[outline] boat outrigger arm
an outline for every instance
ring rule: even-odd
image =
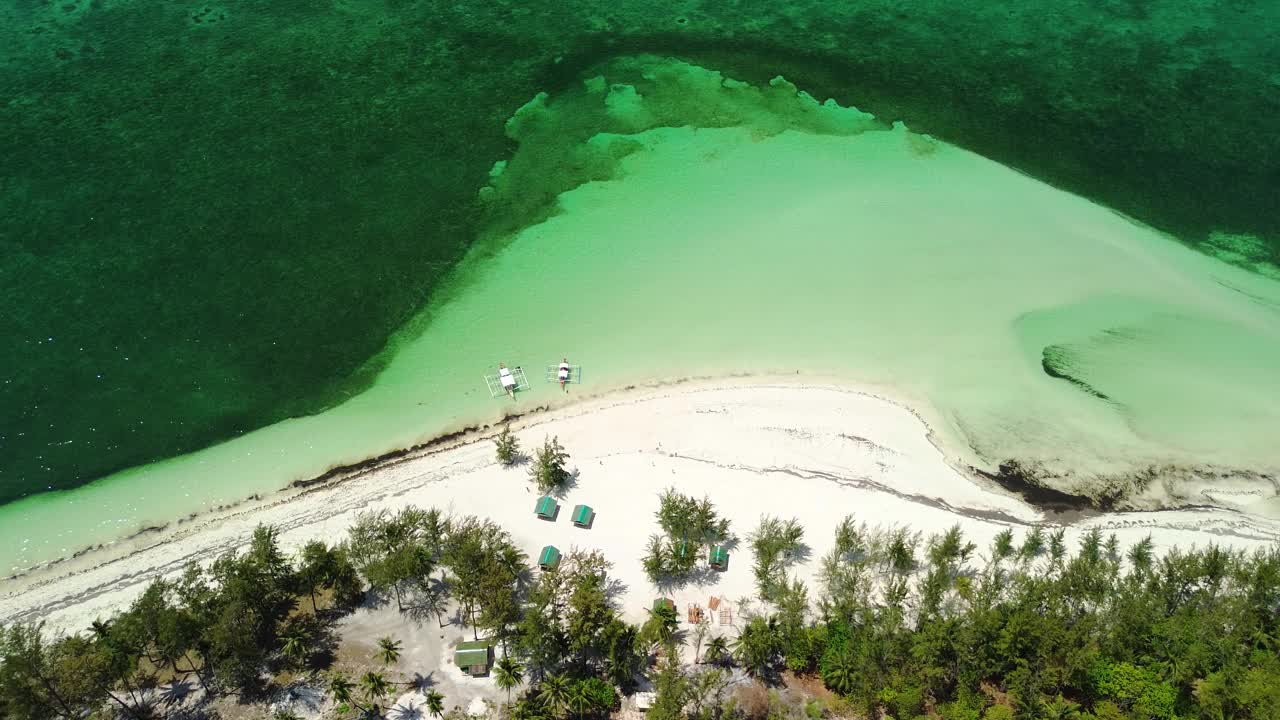
[[[492,398],[497,398],[506,395],[509,389],[503,386],[499,373],[485,374],[484,379]],[[517,392],[530,390],[530,386],[521,367],[510,368],[511,376],[515,382],[514,386],[510,389]]]
[[[559,383],[558,373],[561,363],[554,363],[546,365],[544,377],[545,382],[552,383]],[[582,382],[582,365],[569,365],[569,376],[566,382],[573,384],[578,384]]]

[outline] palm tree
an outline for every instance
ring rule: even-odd
[[[743,628],[734,644],[734,656],[748,673],[754,677],[762,677],[770,670],[780,649],[780,641],[777,620],[771,615],[768,619],[755,617]]]
[[[109,620],[104,621],[100,619],[95,619],[91,624],[91,631],[94,637],[100,640],[105,640],[107,637],[111,629],[111,621]]]
[[[340,673],[335,673],[330,679],[328,690],[336,705],[351,704],[360,707],[354,703],[352,692],[354,686],[348,678]]]
[[[1073,720],[1079,717],[1079,710],[1080,706],[1076,703],[1065,699],[1060,693],[1055,699],[1045,707],[1045,714],[1044,716],[1046,720]]]
[[[728,644],[724,636],[718,635],[711,638],[707,645],[706,650],[703,657],[705,661],[715,664],[724,660],[728,652]]]
[[[444,713],[444,698],[442,694],[434,690],[428,690],[425,695],[425,703],[428,713],[435,718],[441,718]]]
[[[499,688],[507,691],[509,705],[511,701],[511,690],[523,681],[523,666],[509,656],[505,656],[497,661],[495,668],[495,682]]]
[[[378,639],[378,649],[375,653],[375,659],[381,660],[383,664],[388,666],[394,664],[398,661],[402,647],[402,643],[389,636]]]
[[[566,678],[560,675],[548,675],[541,684],[540,697],[544,708],[551,716],[560,717],[568,707],[571,697],[569,684]]]
[[[665,646],[671,644],[674,639],[675,631],[679,623],[679,619],[675,609],[672,605],[663,603],[648,610],[649,618],[642,629],[642,635],[651,642]]]
[[[300,628],[293,628],[286,634],[281,637],[282,643],[281,652],[297,665],[301,666],[308,650],[308,639],[304,631]]]
[[[367,699],[374,702],[375,704],[386,696],[390,689],[390,684],[381,673],[367,672],[361,678],[360,683]]]
[[[518,590],[523,588],[526,577],[526,556],[512,545],[504,545],[499,553],[498,560],[499,566],[508,572],[515,583]]]
[[[822,670],[822,680],[826,686],[844,695],[850,695],[855,688],[858,671],[856,659],[847,651],[835,656]]]
[[[569,689],[569,702],[577,711],[577,718],[581,720],[586,713],[588,706],[594,706],[593,698],[585,682],[575,682]]]

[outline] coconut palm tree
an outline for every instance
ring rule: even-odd
[[[428,690],[425,695],[425,703],[428,713],[433,717],[438,718],[442,718],[444,711],[444,696],[436,690]]]
[[[561,718],[568,707],[571,700],[571,690],[568,680],[560,675],[549,675],[543,681],[540,688],[540,697],[544,708],[550,715]]]
[[[523,666],[509,656],[505,656],[497,661],[495,668],[495,682],[499,688],[507,691],[509,705],[511,701],[511,690],[523,681]]]
[[[360,684],[367,699],[376,705],[390,692],[390,684],[382,673],[367,672],[360,678]]]
[[[576,712],[578,720],[582,720],[588,708],[594,706],[593,698],[586,684],[582,682],[574,682],[569,689],[569,696],[568,700],[569,704]]]
[[[352,691],[354,687],[353,683],[344,675],[340,673],[336,673],[331,676],[328,687],[328,690],[336,705],[348,704],[355,705],[358,709],[360,706],[354,702]]]
[[[402,647],[402,643],[389,636],[378,639],[378,649],[373,656],[387,666],[392,665],[398,661]]]
[[[829,662],[825,663],[822,672],[822,680],[827,687],[845,695],[852,693],[855,688],[858,671],[856,660],[851,653],[846,651],[837,655]]]
[[[301,666],[309,650],[309,639],[304,631],[300,628],[294,627],[286,634],[281,637],[282,644],[281,649],[282,653],[297,666]]]
[[[718,635],[713,637],[709,640],[703,657],[704,661],[715,664],[724,661],[728,653],[728,643],[723,635]]]
[[[664,603],[648,610],[649,616],[641,631],[642,636],[650,643],[666,646],[673,642],[679,622],[678,614],[673,606]]]
[[[743,628],[734,644],[734,657],[748,673],[754,677],[761,677],[770,671],[780,650],[780,641],[778,624],[775,617],[771,616],[769,618],[755,617]]]
[[[1079,710],[1080,706],[1076,703],[1065,699],[1060,693],[1056,698],[1045,707],[1045,714],[1044,716],[1046,720],[1074,720],[1080,716]]]
[[[527,558],[525,554],[510,544],[506,544],[500,550],[497,560],[499,567],[508,572],[515,583],[517,590],[523,589],[528,576],[526,562]]]
[[[100,619],[95,619],[91,624],[91,632],[94,637],[100,640],[106,640],[107,637],[111,629],[111,620],[104,621]]]

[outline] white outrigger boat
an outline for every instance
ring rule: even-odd
[[[580,384],[582,381],[582,365],[572,365],[562,362],[549,364],[545,366],[544,381],[548,383],[557,383],[561,381],[560,373],[562,369],[567,370],[567,374],[564,379],[564,382],[570,384]]]
[[[485,375],[484,379],[492,398],[497,398],[508,394],[514,399],[517,392],[530,390],[530,386],[522,368],[518,366],[510,369],[500,363],[498,373]]]

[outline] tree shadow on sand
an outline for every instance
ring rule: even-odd
[[[718,584],[721,574],[720,570],[704,565],[699,565],[684,574],[662,576],[654,584],[655,589],[662,593],[667,593],[682,589],[690,585],[701,586],[709,586]]]

